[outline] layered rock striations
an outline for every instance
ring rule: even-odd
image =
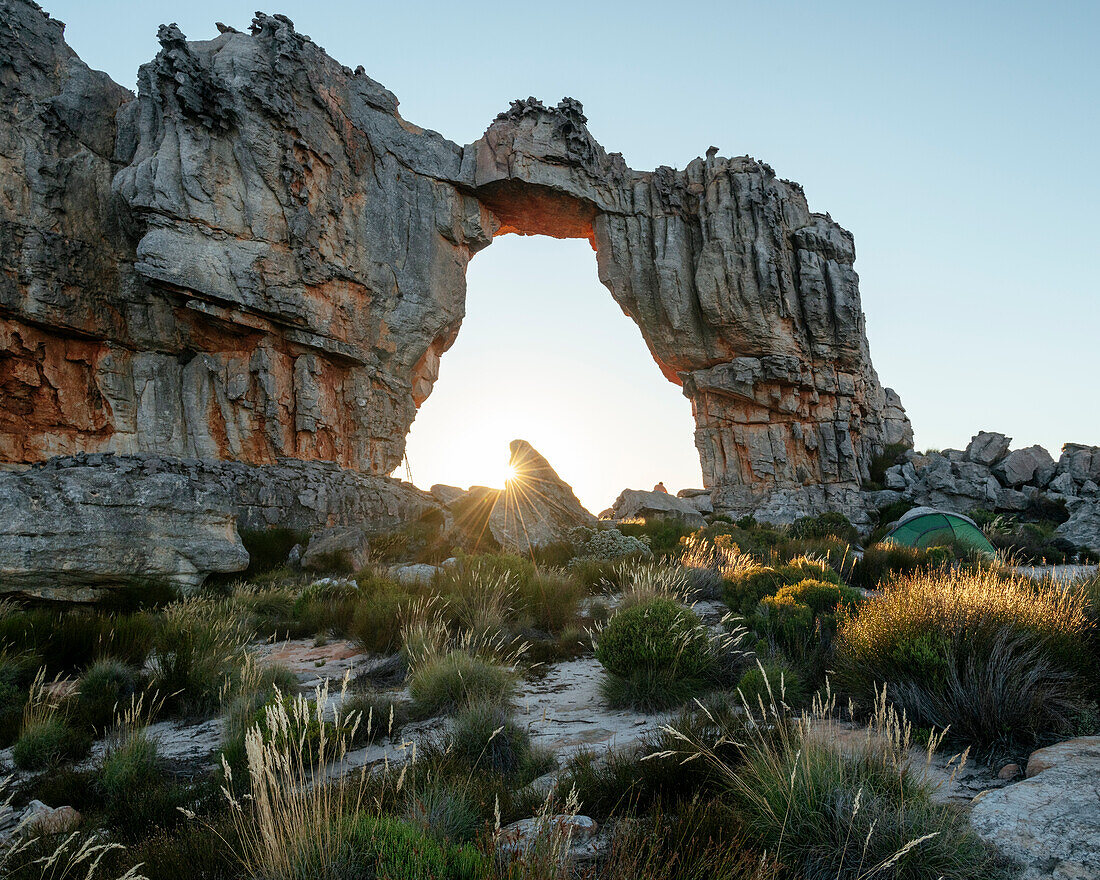
[[[0,278],[1,458],[22,464],[81,450],[232,460],[264,466],[285,458],[326,460],[366,474],[387,475],[401,462],[406,434],[464,317],[466,265],[496,235],[510,233],[586,238],[593,245],[600,279],[640,330],[662,372],[691,398],[704,477],[718,509],[760,509],[777,519],[837,506],[860,518],[859,490],[873,456],[890,443],[912,441],[898,396],[881,386],[870,361],[850,235],[827,216],[810,212],[803,191],[754,158],[720,158],[713,148],[682,170],[634,171],[592,139],[580,102],[517,101],[473,144],[463,148],[400,118],[396,97],[363,73],[340,66],[282,16],[257,15],[248,34],[222,26],[215,40],[189,42],[173,24],[160,28],[160,54],[141,69],[137,97],[84,66],[64,43],[60,26],[27,0],[0,0],[0,99],[16,110],[0,123],[2,271]]]

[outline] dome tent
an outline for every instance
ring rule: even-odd
[[[976,551],[992,555],[995,549],[974,521],[965,515],[928,507],[918,507],[909,511],[898,520],[882,540],[895,542],[901,545],[923,549],[945,543],[956,543]]]

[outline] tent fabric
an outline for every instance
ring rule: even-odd
[[[917,508],[900,519],[882,540],[922,549],[950,542],[954,542],[983,553],[994,554],[995,550],[973,520],[960,514],[928,508]]]

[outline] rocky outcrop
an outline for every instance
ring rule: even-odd
[[[1093,476],[1100,477],[1100,448],[1066,443],[1057,463],[1040,445],[1010,451],[1011,438],[992,432],[978,432],[964,451],[950,449],[922,454],[909,452],[885,472],[885,491],[864,495],[873,507],[883,507],[897,500],[965,513],[975,508],[1011,514],[1063,505],[1069,518],[1057,528],[1057,534],[1074,545],[1100,552],[1100,488]]]
[[[512,474],[503,490],[474,486],[460,498],[455,498],[446,505],[454,518],[454,533],[464,543],[475,548],[495,545],[525,554],[535,547],[569,540],[574,530],[582,526],[595,527],[597,520],[577,499],[570,486],[561,479],[546,459],[525,441],[516,439],[510,443],[510,467]],[[449,489],[454,487],[432,487]]]
[[[643,520],[647,521],[669,519],[677,520],[690,527],[701,528],[706,524],[702,513],[695,502],[695,498],[683,498],[663,492],[629,489],[625,489],[618,496],[606,518],[614,521],[633,520]]]
[[[83,66],[63,42],[62,29],[27,0],[1,0],[0,99],[16,111],[0,120],[3,255],[0,276],[0,380],[5,392],[0,457],[26,463],[77,450],[133,452],[271,464],[286,458],[327,460],[362,473],[384,475],[400,463],[409,426],[465,316],[465,266],[495,235],[514,233],[586,238],[595,249],[599,277],[640,329],[662,372],[692,400],[704,480],[720,510],[766,509],[786,517],[836,506],[862,516],[858,489],[876,452],[912,437],[900,400],[880,384],[870,362],[850,235],[828,216],[810,212],[802,189],[752,157],[721,158],[714,148],[682,170],[633,171],[592,139],[579,101],[515,101],[472,146],[461,147],[400,118],[395,96],[363,73],[338,65],[282,16],[257,14],[248,34],[225,27],[214,40],[188,41],[174,24],[160,28],[158,57],[141,68],[137,98]]]
[[[125,456],[97,453],[62,457],[19,471],[0,472],[0,591],[26,593],[46,598],[92,600],[103,587],[166,582],[188,589],[202,582],[209,573],[240,571],[249,563],[237,531],[265,529],[275,525],[318,534],[318,541],[309,545],[314,557],[325,550],[325,539],[335,532],[362,535],[362,554],[352,558],[364,562],[368,539],[429,515],[442,519],[441,508],[428,494],[392,479],[356,473],[330,463],[289,460],[267,466],[193,459],[175,459],[152,454]],[[347,551],[348,538],[335,550]]]
[[[1027,778],[1014,784],[979,796],[971,811],[971,824],[980,835],[1017,860],[1023,868],[1022,880],[1053,878],[1060,880],[1097,880],[1100,876],[1100,802],[1096,794],[1096,780],[1100,770],[1100,737],[1083,737],[1033,752],[1027,766]]]
[[[25,473],[0,472],[0,593],[16,593],[44,598],[95,599],[95,589],[161,583],[187,589],[200,585],[209,572],[236,572],[248,566],[248,556],[238,535],[229,496],[219,487],[167,472],[146,472],[140,468],[116,469],[77,466],[65,468],[35,468]],[[75,586],[85,592],[67,590]]]

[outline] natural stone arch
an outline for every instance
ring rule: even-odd
[[[0,458],[25,463],[60,453],[106,450],[272,464],[281,458],[326,459],[365,473],[388,474],[400,463],[407,431],[438,374],[439,357],[455,339],[464,313],[466,264],[495,234],[510,231],[588,238],[596,249],[599,278],[639,327],[658,365],[692,401],[704,478],[719,507],[783,516],[830,506],[862,513],[856,490],[884,443],[911,435],[900,402],[884,393],[868,357],[851,236],[826,215],[810,213],[802,190],[752,158],[723,159],[713,148],[682,170],[633,171],[592,139],[579,102],[514,101],[477,142],[464,148],[400,118],[395,96],[363,73],[334,61],[282,16],[257,15],[248,34],[224,26],[215,40],[189,42],[175,25],[160,28],[161,53],[140,71],[137,99],[82,64],[63,41],[60,27],[29,2],[16,0],[6,36],[13,67],[38,73],[2,84],[11,136],[48,175],[12,167],[4,178],[18,183],[0,218],[8,261],[0,288],[1,382],[19,417],[0,422]]]

